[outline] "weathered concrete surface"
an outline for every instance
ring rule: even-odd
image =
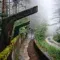
[[[19,42],[15,45],[18,45],[18,46],[15,47],[17,48],[13,51],[12,56],[12,60],[17,60],[15,59],[20,60],[29,60],[28,52],[27,51],[28,45],[30,41],[31,40],[26,39],[21,45],[21,41],[19,38]],[[19,43],[20,43],[20,44],[19,44]]]
[[[29,60],[28,52],[27,51],[28,45],[30,41],[31,40],[25,40],[23,44],[21,46],[20,51],[19,60]]]

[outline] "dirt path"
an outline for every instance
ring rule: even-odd
[[[29,43],[28,49],[26,50],[28,50],[28,54],[30,58],[29,60],[40,60],[38,55],[35,50],[33,41],[32,39]]]

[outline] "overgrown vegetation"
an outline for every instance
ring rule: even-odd
[[[46,29],[46,24],[41,24],[40,26],[36,27],[35,34],[36,39],[43,40],[45,39],[45,34],[47,27]]]
[[[56,34],[53,38],[54,40],[60,43],[60,34]]]
[[[37,44],[39,45],[41,50],[43,50],[43,51],[48,53],[49,55],[49,56],[53,57],[53,60],[60,60],[60,49],[56,49],[56,48],[48,44],[45,40],[45,33],[47,28],[46,25],[42,24],[44,25],[39,26],[41,27],[36,28],[35,37],[38,43]]]
[[[56,34],[57,35],[54,35],[53,39],[58,42],[60,43],[60,34],[58,30],[60,30],[60,29],[57,29]]]

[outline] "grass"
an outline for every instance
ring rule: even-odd
[[[60,60],[60,49],[56,49],[56,48],[50,45],[44,40],[41,39],[41,41],[37,36],[36,39],[39,45],[42,50],[47,52],[52,58],[53,56],[53,60]]]
[[[45,52],[47,52],[50,57],[53,57],[53,60],[60,60],[60,49],[58,49],[48,44],[45,40],[45,38],[46,26],[44,24],[42,25],[41,26],[36,28],[35,35],[35,39],[36,39],[38,43],[37,43],[40,47],[41,50]]]

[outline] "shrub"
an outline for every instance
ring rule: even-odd
[[[36,28],[35,31],[35,38],[40,40],[44,40],[45,36],[45,33],[47,29],[46,24],[42,24]]]
[[[58,33],[55,35],[54,35],[53,39],[58,42],[60,42],[60,34]]]
[[[53,38],[55,41],[60,42],[60,28],[57,28],[56,33]]]

